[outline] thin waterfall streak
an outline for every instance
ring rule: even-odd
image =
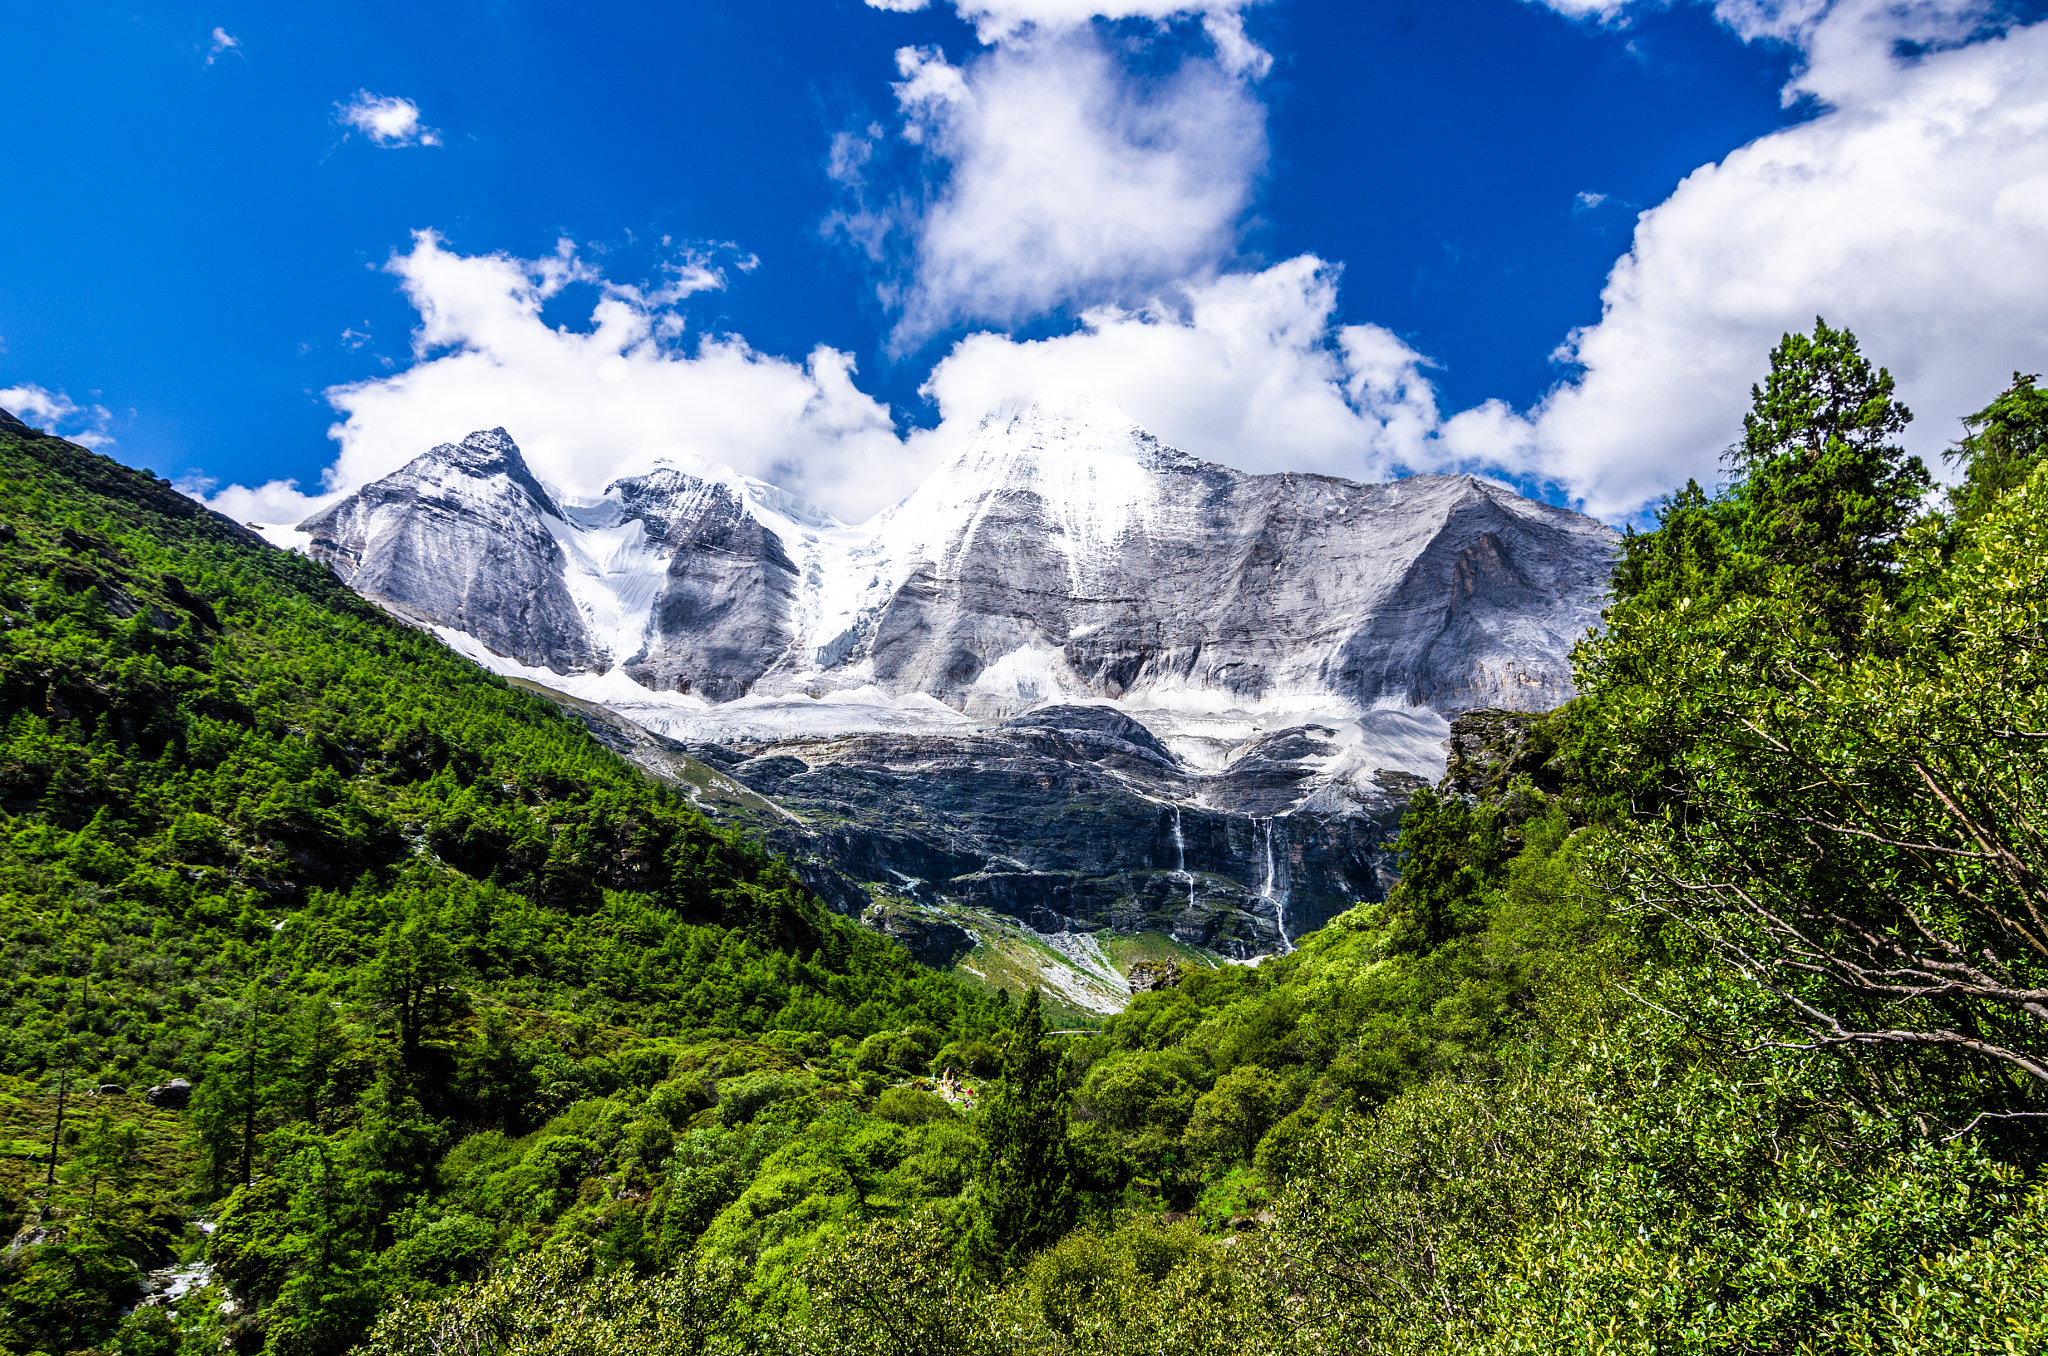
[[[1176,872],[1185,878],[1188,886],[1188,901],[1190,909],[1194,907],[1196,900],[1196,886],[1193,874],[1186,869],[1185,856],[1185,848],[1182,828],[1180,807],[1175,806],[1173,813],[1173,828],[1176,851]]]
[[[1287,900],[1284,893],[1276,893],[1276,867],[1273,841],[1274,817],[1269,817],[1264,823],[1266,866],[1266,878],[1262,897],[1274,902],[1276,923],[1284,952],[1291,952],[1295,949],[1287,930]]]

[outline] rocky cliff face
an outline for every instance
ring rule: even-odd
[[[1394,873],[1390,842],[1409,789],[1443,773],[1446,714],[1473,707],[1544,710],[1569,695],[1569,647],[1596,619],[1615,539],[1602,525],[1469,477],[1418,477],[1379,486],[1306,475],[1247,475],[1181,454],[1103,406],[1002,408],[911,498],[854,528],[757,481],[703,478],[666,465],[614,483],[598,501],[566,501],[535,479],[502,429],[441,446],[301,526],[315,552],[364,593],[429,626],[491,668],[605,705],[777,806],[771,837],[821,864],[813,884],[851,915],[880,900],[1004,913],[1048,933],[1153,931],[1239,957],[1279,949],[1355,901],[1380,898]],[[876,915],[935,955],[959,939],[932,940],[897,910]]]
[[[871,734],[826,741],[784,741],[747,750],[699,743],[687,751],[803,820],[772,834],[850,879],[914,901],[1007,915],[1040,932],[1162,932],[1185,944],[1241,958],[1291,948],[1294,940],[1357,902],[1381,898],[1395,877],[1391,841],[1408,795],[1421,779],[1398,771],[1355,767],[1353,777],[1329,777],[1323,767],[1339,750],[1337,731],[1311,724],[1266,734],[1220,774],[1195,773],[1170,754],[1145,726],[1110,707],[1047,707],[970,735]]]
[[[1380,486],[1305,475],[1252,476],[1202,462],[1164,445],[1109,411],[1000,410],[943,470],[873,529],[903,578],[879,605],[856,599],[841,607],[851,624],[834,649],[844,664],[865,657],[884,689],[921,691],[968,712],[1002,715],[1063,695],[1257,708],[1312,696],[1366,708],[1388,703],[1452,710],[1481,704],[1541,710],[1569,695],[1569,647],[1595,619],[1613,537],[1603,526],[1469,477],[1419,477]]]
[[[567,556],[558,539],[562,516],[502,428],[471,434],[458,444],[442,444],[299,526],[311,538],[310,551],[360,592],[408,616],[471,634],[495,652],[559,672],[588,668],[605,662],[567,585]]]

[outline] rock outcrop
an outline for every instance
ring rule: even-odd
[[[558,539],[561,513],[503,429],[492,429],[434,448],[396,472],[364,488],[298,526],[310,539],[310,551],[358,591],[409,617],[472,635],[496,654],[560,673],[587,669],[606,660],[568,588],[566,553]]]
[[[1111,707],[1049,707],[970,735],[868,734],[833,740],[786,741],[746,748],[707,744],[682,746],[694,757],[797,818],[761,821],[771,843],[799,858],[827,865],[837,878],[810,882],[843,912],[862,913],[870,885],[913,902],[1006,914],[1039,932],[1158,931],[1185,943],[1241,958],[1288,949],[1296,938],[1359,902],[1381,899],[1395,878],[1394,840],[1408,795],[1423,779],[1346,757],[1335,730],[1313,724],[1273,732],[1219,773],[1195,772],[1173,757],[1146,727]]]
[[[1174,988],[1178,987],[1182,978],[1182,969],[1175,961],[1141,961],[1132,965],[1127,974],[1128,985],[1133,994]]]
[[[860,917],[864,925],[891,938],[922,963],[938,970],[947,967],[972,950],[977,938],[967,929],[943,917],[934,917],[913,907],[878,903],[870,906]]]
[[[174,1078],[165,1083],[152,1086],[144,1094],[145,1101],[151,1106],[174,1110],[185,1110],[189,1105],[194,1086],[185,1078]]]

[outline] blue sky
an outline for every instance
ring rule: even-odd
[[[223,506],[275,518],[477,424],[506,423],[554,480],[590,487],[635,459],[660,453],[770,476],[858,518],[912,483],[992,398],[1091,383],[1170,440],[1249,469],[1311,469],[1370,478],[1412,469],[1481,469],[1615,518],[1713,462],[1776,333],[1823,310],[1905,374],[1935,444],[2009,372],[2042,356],[2040,272],[1993,265],[2038,252],[2048,213],[2042,154],[2000,135],[2045,97],[2034,30],[1985,27],[1979,6],[1935,5],[1942,28],[1904,31],[1869,4],[1749,0],[1633,7],[1624,0],[1363,0],[1350,4],[1047,0],[532,5],[503,1],[334,7],[0,3],[11,62],[0,113],[13,204],[0,218],[0,386],[32,415],[166,475],[253,488]],[[1989,73],[2003,83],[1952,145],[1927,146],[1928,107]],[[1938,306],[1976,337],[1947,360],[1916,355]],[[586,342],[557,354],[515,314],[523,303]],[[592,347],[593,307],[608,299],[631,331]],[[1583,326],[1577,365],[1554,355]],[[1898,58],[1902,36],[1936,55]]]

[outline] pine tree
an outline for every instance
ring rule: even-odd
[[[984,1116],[984,1147],[981,1159],[975,1222],[968,1248],[976,1264],[992,1273],[1006,1273],[1070,1230],[1077,1214],[1072,1156],[1067,1137],[1070,1098],[1065,1084],[1063,1056],[1046,1041],[1038,991],[1031,988],[1019,1006],[1016,1028],[1005,1055],[1002,1081]]]
[[[1862,357],[1853,332],[1834,329],[1817,317],[1813,336],[1786,334],[1772,353],[1765,385],[1752,388],[1753,410],[1744,417],[1744,438],[1728,457],[1741,482],[1737,492],[1743,511],[1743,544],[1766,564],[1797,570],[1810,603],[1828,630],[1846,645],[1859,633],[1865,597],[1884,590],[1893,576],[1894,540],[1911,519],[1931,482],[1925,466],[1893,442],[1913,416],[1895,397],[1893,376]]]
[[[1964,467],[1964,481],[1948,492],[1957,520],[1966,521],[1984,514],[2003,495],[2023,482],[2048,455],[2048,392],[2035,387],[2040,376],[2014,373],[2012,385],[1987,407],[1964,418],[1966,436],[1944,457]]]

